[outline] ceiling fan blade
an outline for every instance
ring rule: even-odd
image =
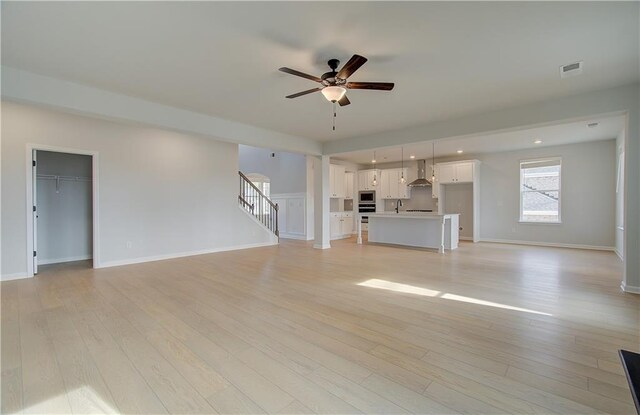
[[[339,105],[341,106],[345,106],[350,104],[350,102],[347,96],[345,94],[338,102]]]
[[[360,89],[379,90],[391,91],[394,87],[394,83],[374,82],[349,82],[345,85],[350,89]]]
[[[323,88],[314,88],[304,91],[300,92],[290,95],[286,96],[286,98],[294,98],[308,94],[319,91]]]
[[[284,67],[282,67],[278,69],[282,72],[301,77],[320,83],[323,80],[319,78],[318,77],[301,72],[290,68]]]
[[[346,63],[338,73],[337,77],[342,79],[346,79],[350,76],[357,70],[365,63],[367,62],[367,58],[359,55],[353,55],[350,60]]]

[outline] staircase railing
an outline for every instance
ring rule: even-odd
[[[238,200],[240,206],[253,216],[277,236],[279,237],[278,218],[278,212],[279,208],[278,204],[272,201],[253,183],[243,173],[239,171],[240,186]]]

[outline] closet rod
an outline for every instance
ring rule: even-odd
[[[69,176],[49,175],[45,175],[39,174],[36,175],[37,179],[51,180],[55,180],[56,189],[56,193],[60,193],[60,180],[65,181],[86,182],[91,182],[92,178],[83,177],[77,176]]]
[[[92,181],[92,178],[88,177],[72,176],[47,175],[45,175],[37,174],[37,179],[56,180],[77,181]]]

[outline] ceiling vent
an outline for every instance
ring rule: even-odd
[[[560,74],[561,78],[565,78],[582,74],[583,70],[583,61],[573,63],[561,66],[560,69]]]

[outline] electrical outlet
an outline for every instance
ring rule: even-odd
[[[127,241],[126,244],[126,248],[130,249],[131,247],[132,249],[132,243],[131,241]]]

